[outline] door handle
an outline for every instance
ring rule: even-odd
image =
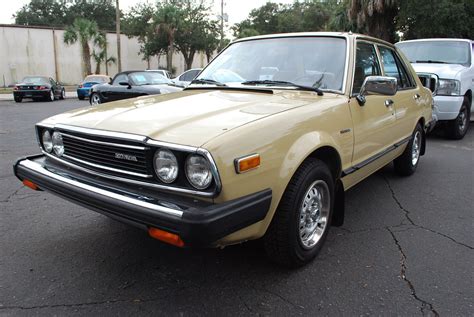
[[[417,93],[416,93],[413,98],[416,100],[418,100],[421,96]]]
[[[394,103],[395,102],[391,99],[386,99],[384,103],[386,107],[389,107],[393,105]]]

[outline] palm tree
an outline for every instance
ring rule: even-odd
[[[166,51],[167,57],[167,65],[168,71],[172,72],[172,60],[175,48],[175,34],[178,28],[178,26],[181,20],[181,14],[180,7],[174,3],[166,3],[159,9],[155,18],[157,25],[156,32],[165,36],[167,40],[168,44]]]
[[[101,50],[99,51],[93,50],[92,55],[96,63],[95,75],[96,74],[100,74],[101,72],[101,65],[105,60],[106,68],[106,74],[108,75],[107,65],[110,63],[116,63],[117,59],[113,56],[107,57],[107,44],[106,34],[103,32],[98,32],[94,39],[93,40],[94,44]]]
[[[98,29],[97,23],[83,18],[75,18],[73,25],[68,27],[65,32],[63,39],[66,44],[70,45],[75,43],[79,41],[82,49],[82,56],[84,68],[83,69],[84,76],[91,74],[91,57],[90,50],[89,41],[94,40],[99,32]]]
[[[397,16],[399,9],[399,0],[351,0],[348,14],[350,19],[356,22],[358,28],[364,30],[369,35],[383,39],[390,42],[393,42],[395,38],[395,17]]]

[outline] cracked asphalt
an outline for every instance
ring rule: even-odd
[[[34,102],[14,103],[0,100],[0,316],[34,315],[126,315],[343,315],[474,316],[474,216],[473,212],[474,182],[474,129],[461,141],[445,140],[439,132],[429,136],[426,155],[422,158],[415,176],[404,178],[396,176],[390,164],[346,193],[346,219],[343,227],[331,229],[326,245],[316,260],[306,267],[293,271],[276,267],[265,258],[258,243],[249,243],[220,250],[184,250],[163,244],[149,237],[144,233],[44,192],[35,192],[22,186],[12,174],[12,165],[16,158],[38,152],[33,126],[43,118],[71,109],[87,105],[85,101],[67,100],[50,103]]]

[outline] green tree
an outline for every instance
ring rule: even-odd
[[[356,22],[357,27],[365,33],[372,36],[391,42],[395,41],[396,19],[399,9],[400,0],[351,0],[349,8],[349,17],[351,20]]]
[[[108,56],[107,53],[107,44],[106,33],[102,32],[98,32],[94,39],[93,38],[94,45],[98,47],[98,51],[94,48],[92,53],[92,57],[93,57],[96,64],[95,74],[100,74],[101,72],[101,65],[104,61],[106,65],[106,69],[107,69],[107,65],[111,63],[116,63],[116,58],[113,56]],[[107,74],[108,76],[108,72],[106,70]]]
[[[84,0],[31,0],[30,2],[19,9],[14,15],[16,24],[25,25],[60,27],[71,25],[76,18],[82,18],[95,21],[100,29],[107,30],[113,30],[115,27],[115,7],[112,0],[96,0],[92,1]]]
[[[96,22],[88,20],[81,18],[75,18],[73,25],[68,27],[65,32],[63,40],[66,44],[70,45],[79,42],[81,46],[82,58],[84,67],[83,72],[84,76],[91,74],[91,56],[89,42],[97,38],[99,31]]]
[[[455,1],[449,0],[425,1],[413,0],[405,0],[400,2],[400,12],[398,16],[398,28],[403,34],[404,39],[430,38],[437,37],[444,37],[465,38],[470,39],[474,38],[474,1],[470,0],[459,0]],[[433,16],[436,20],[434,24]]]
[[[160,5],[159,6],[154,18],[155,28],[157,37],[162,39],[166,39],[166,47],[164,50],[167,56],[167,67],[168,71],[172,72],[173,66],[173,55],[175,51],[175,37],[178,29],[183,21],[182,8],[181,10],[182,2],[177,0],[172,1],[168,1]],[[154,43],[157,44],[153,47],[156,49],[160,48],[160,44],[158,46],[155,39]]]

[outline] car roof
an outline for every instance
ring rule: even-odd
[[[297,37],[337,37],[349,39],[352,38],[358,38],[380,43],[390,46],[393,46],[393,44],[377,38],[370,36],[356,33],[348,32],[297,32],[295,33],[284,33],[264,35],[249,37],[235,40],[231,44],[239,42],[255,40],[266,39],[278,38]]]

